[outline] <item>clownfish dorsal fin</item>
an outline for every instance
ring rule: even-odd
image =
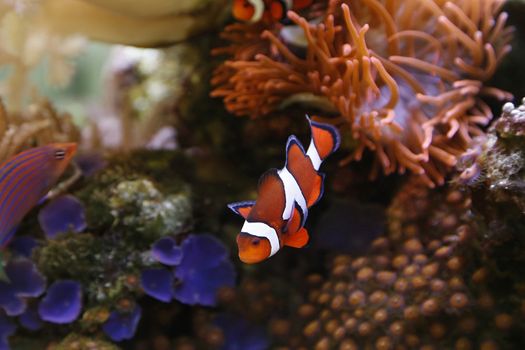
[[[296,231],[297,232],[287,234],[283,240],[284,245],[295,248],[302,248],[308,243],[309,239],[308,231],[303,227]]]
[[[255,201],[245,201],[241,202],[232,203],[228,204],[228,206],[232,211],[241,216],[245,219],[247,218],[251,210],[255,203]]]

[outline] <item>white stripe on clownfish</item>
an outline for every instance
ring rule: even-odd
[[[321,157],[320,159],[319,153],[315,145],[314,140],[313,138],[312,138],[306,154],[310,159],[315,170],[318,171],[322,162]]]
[[[286,7],[286,8],[284,9],[285,15],[287,11],[292,9],[293,7],[293,0],[284,0]]]
[[[272,256],[279,251],[280,247],[280,242],[276,230],[267,224],[262,222],[248,222],[246,219],[240,231],[257,237],[266,238],[270,243],[271,251],[269,256]]]
[[[285,195],[285,207],[283,211],[282,218],[285,221],[290,219],[292,215],[295,204],[296,203],[299,205],[305,219],[308,214],[308,209],[305,198],[296,179],[290,172],[286,166],[277,172],[283,184]]]
[[[265,5],[263,0],[248,0],[248,1],[254,8],[254,13],[249,21],[253,23],[261,20],[263,16],[265,8]]]

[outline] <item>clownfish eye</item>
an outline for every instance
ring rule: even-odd
[[[57,149],[59,150],[55,150],[54,155],[55,159],[60,160],[64,159],[66,154],[66,151],[63,149]]]
[[[253,238],[251,242],[251,244],[255,246],[259,245],[260,241],[260,239],[258,238]]]

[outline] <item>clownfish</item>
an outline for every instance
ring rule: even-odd
[[[339,147],[340,137],[336,128],[330,125],[312,121],[307,117],[311,130],[311,139],[310,144],[306,152],[298,139],[293,135],[288,138],[286,149],[286,159],[285,166],[281,169],[270,169],[261,176],[258,186],[258,197],[256,201],[248,201],[229,204],[229,208],[245,219],[244,224],[236,239],[238,247],[240,260],[246,263],[258,263],[276,254],[282,246],[301,248],[308,242],[309,237],[304,225],[308,215],[308,209],[318,201],[323,193],[323,187],[324,175],[318,171],[322,162]]]
[[[234,0],[233,7],[233,15],[236,19],[252,23],[261,21],[263,19],[271,21],[282,21],[286,16],[287,11],[292,10],[297,11],[305,8],[309,6],[313,3],[313,0]]]
[[[0,165],[0,248],[5,247],[15,232],[18,225],[26,214],[36,205],[40,202],[63,173],[67,167],[77,148],[76,143],[54,143],[43,146],[29,149],[15,155]]]

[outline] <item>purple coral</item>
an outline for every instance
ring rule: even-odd
[[[9,316],[16,316],[21,314],[25,311],[26,307],[25,301],[21,298],[16,295],[15,289],[11,284],[1,281],[0,282],[0,306],[5,312]]]
[[[24,258],[25,259],[17,259],[11,262],[7,265],[5,270],[8,277],[15,290],[18,297],[38,297],[45,291],[45,281],[43,276],[38,271],[32,261]]]
[[[173,288],[174,278],[172,272],[164,268],[157,268],[153,269],[148,269],[143,271],[141,275],[141,284],[146,294],[154,298],[164,302],[171,302],[173,295]]]
[[[33,237],[25,236],[17,236],[12,239],[9,245],[9,249],[16,254],[29,258],[30,258],[33,250],[35,248],[38,246],[38,242]]]
[[[0,281],[0,306],[8,316],[17,316],[23,313],[26,308],[26,304],[24,298],[29,297],[38,297],[45,291],[45,278],[40,274],[31,260],[24,258],[19,258],[9,262],[4,270],[10,282]]]
[[[35,331],[41,328],[43,324],[42,320],[41,320],[36,307],[28,307],[23,314],[19,316],[19,321],[22,326],[27,329],[33,331]]]
[[[103,169],[107,166],[108,162],[98,153],[85,153],[75,157],[75,163],[80,169],[83,175],[87,177],[91,176]]]
[[[170,237],[163,237],[155,242],[152,247],[151,253],[154,258],[159,262],[165,265],[171,266],[175,266],[180,264],[183,255],[182,253],[182,249],[179,247],[174,239]]]
[[[263,350],[269,348],[269,342],[266,334],[263,328],[259,327],[248,322],[244,319],[230,314],[220,314],[215,318],[214,323],[216,325],[222,330],[224,337],[224,346],[220,349],[227,350]]]
[[[82,292],[80,283],[70,280],[61,280],[53,283],[49,288],[45,297],[39,302],[38,312],[41,318],[46,321],[59,324],[63,324],[72,322],[77,319],[80,313],[82,305]]]
[[[102,328],[106,335],[114,341],[120,341],[128,339],[131,339],[134,335],[141,317],[141,313],[142,311],[140,306],[136,305],[132,311],[128,313],[122,313],[117,311],[113,311],[110,315],[108,319],[104,324]]]
[[[84,230],[87,226],[84,207],[82,203],[72,195],[65,195],[57,198],[48,203],[45,207],[40,210],[38,217],[40,225],[48,238],[53,238],[60,233],[64,233],[69,231],[80,232]]]
[[[187,238],[182,245],[183,255],[182,261],[175,271],[175,276],[181,283],[175,288],[174,297],[178,300],[183,303],[192,305],[197,304],[208,306],[214,306],[216,303],[216,294],[219,288],[229,286],[233,286],[235,282],[235,272],[233,264],[228,260],[228,252],[225,246],[218,240],[212,236],[207,234],[203,235],[192,235]]]
[[[10,349],[8,341],[8,339],[16,330],[16,325],[13,323],[11,321],[4,313],[0,312],[0,350],[8,350]]]

